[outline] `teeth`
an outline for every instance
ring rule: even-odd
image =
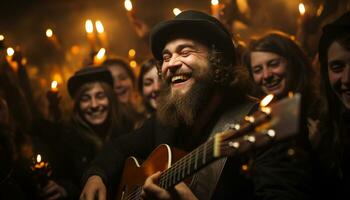
[[[172,77],[171,81],[172,83],[186,81],[188,78],[187,77],[182,75],[180,75]]]

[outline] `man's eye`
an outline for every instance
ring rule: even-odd
[[[169,61],[171,57],[169,54],[163,54],[163,62],[169,62]]]

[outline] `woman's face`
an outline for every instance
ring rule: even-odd
[[[112,65],[114,66],[109,66],[108,68],[112,75],[114,80],[114,90],[116,94],[119,101],[123,103],[127,103],[127,102],[131,101],[133,89],[134,89],[134,85],[132,80],[131,78],[123,67],[116,65]]]
[[[143,97],[148,104],[153,108],[156,109],[157,107],[157,98],[159,93],[160,85],[160,80],[158,74],[158,72],[156,66],[153,67],[153,68],[143,75],[143,84],[142,89],[143,87],[142,93],[143,91]]]
[[[251,53],[251,69],[254,81],[261,89],[265,94],[272,94],[276,96],[280,96],[286,94],[287,90],[287,62],[285,58],[278,55],[274,53],[268,52],[261,52],[257,51]]]
[[[109,104],[109,100],[105,92],[100,83],[96,82],[91,84],[89,88],[83,93],[79,101],[79,106],[83,117],[89,124],[94,125],[101,125],[107,120],[109,109],[108,110]]]
[[[333,91],[339,99],[344,105],[348,109],[350,109],[350,52],[344,48],[337,42],[333,42],[330,46],[328,52],[328,75],[331,87]]]

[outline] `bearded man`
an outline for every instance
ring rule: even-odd
[[[238,122],[246,115],[255,103],[247,97],[245,87],[235,67],[235,48],[229,32],[216,18],[201,12],[188,10],[181,13],[171,20],[159,23],[152,31],[150,37],[151,49],[154,56],[161,63],[159,71],[163,81],[156,117],[150,119],[139,129],[130,134],[120,137],[107,147],[101,155],[97,157],[86,174],[84,188],[80,198],[91,200],[96,197],[101,200],[112,193],[121,178],[121,173],[125,159],[129,156],[145,159],[159,144],[167,144],[187,151],[191,151],[207,140],[212,135],[224,129],[228,123]],[[279,167],[289,160],[282,156],[270,157],[263,153],[256,160],[261,163],[257,170],[257,175],[252,178],[241,171],[243,157],[224,159],[217,161],[195,174],[191,184],[181,182],[168,191],[157,185],[162,172],[155,173],[147,178],[140,192],[142,199],[219,199],[246,198],[251,199],[255,197],[264,198],[269,197],[303,199],[307,186],[303,169],[297,168],[293,165],[280,169]],[[282,148],[268,149],[267,153],[279,155]]]

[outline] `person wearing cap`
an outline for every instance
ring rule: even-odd
[[[60,150],[64,156],[64,160],[62,164],[62,170],[66,172],[56,181],[50,181],[47,186],[43,188],[42,195],[48,198],[61,197],[65,197],[69,199],[77,199],[79,195],[80,182],[83,171],[94,158],[96,154],[100,151],[104,144],[116,137],[131,130],[132,126],[128,128],[125,126],[124,119],[120,113],[118,102],[112,88],[113,86],[113,79],[110,73],[105,67],[97,66],[87,66],[76,72],[73,76],[69,78],[67,85],[69,94],[74,101],[72,114],[70,124],[63,125],[62,132],[59,142],[65,147]]]
[[[328,24],[323,27],[323,32],[320,39],[319,44],[318,58],[320,63],[321,81],[326,99],[327,116],[321,122],[321,139],[318,145],[315,168],[315,181],[317,188],[316,198],[322,197],[324,199],[347,199],[350,195],[349,191],[350,185],[350,93],[350,12],[346,12],[334,21]]]
[[[156,114],[145,122],[143,126],[128,137],[121,136],[110,145],[105,148],[92,164],[84,177],[85,186],[81,194],[80,199],[92,200],[96,197],[100,200],[113,196],[113,190],[117,187],[126,157],[133,156],[140,159],[145,159],[159,145],[165,143],[186,151],[191,151],[205,141],[212,135],[225,129],[224,124],[241,121],[255,103],[248,98],[244,89],[246,83],[242,83],[235,67],[235,48],[229,32],[217,19],[203,12],[190,10],[182,12],[173,19],[159,23],[152,30],[150,36],[150,44],[152,52],[155,58],[162,63],[160,68],[162,83]],[[183,182],[179,183],[169,192],[156,184],[161,173],[157,172],[146,179],[143,185],[140,199],[240,199],[247,197],[246,199],[275,197],[275,199],[304,199],[304,192],[308,185],[302,170],[286,164],[290,164],[282,148],[268,150],[272,154],[281,156],[271,157],[264,153],[258,159],[260,164],[257,168],[257,177],[252,180],[249,176],[241,171],[242,157],[234,157],[215,162],[194,175],[193,182],[189,185]]]

